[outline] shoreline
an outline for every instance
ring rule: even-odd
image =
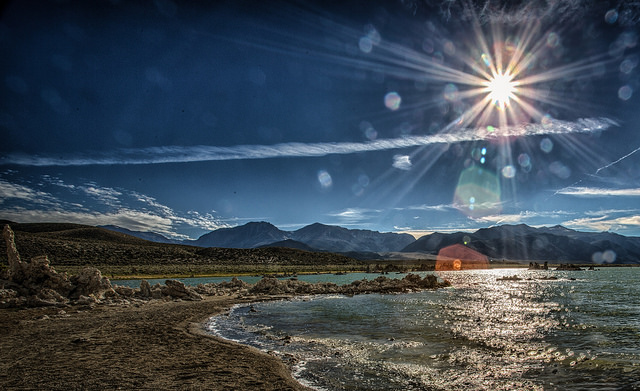
[[[207,297],[200,301],[165,301],[151,302],[140,305],[118,306],[99,305],[92,309],[86,307],[3,309],[0,326],[4,332],[0,342],[0,386],[5,390],[34,389],[67,390],[72,389],[96,390],[101,389],[190,389],[201,390],[237,389],[286,390],[310,390],[295,379],[290,369],[281,359],[254,348],[221,338],[206,332],[205,324],[211,317],[222,313],[234,305],[274,299],[279,297],[257,296],[248,297],[227,296],[223,297]]]
[[[281,277],[290,277],[294,275],[317,275],[343,273],[347,274],[356,273],[365,273],[373,275],[381,275],[381,272],[369,272],[365,270],[354,271],[327,270],[323,271],[297,271],[292,274],[278,273],[233,272],[209,273],[190,273],[158,274],[124,274],[120,275],[116,274],[103,274],[111,280],[140,280],[145,279],[150,280],[173,279],[208,278],[256,277],[274,276]],[[564,264],[556,263],[549,263],[549,270],[551,271],[564,265],[572,265],[583,268],[587,268],[591,266],[598,268],[623,267],[640,267],[640,264],[624,263],[626,264],[615,264],[583,263],[576,262]],[[497,269],[520,269],[527,270],[529,267],[529,263],[520,263],[522,264],[490,265],[488,270]],[[64,271],[68,272],[69,268],[59,266],[55,266],[56,270]],[[412,270],[403,273],[416,273],[421,271]],[[424,271],[437,271],[435,270],[421,270]],[[536,261],[540,263],[545,261]]]

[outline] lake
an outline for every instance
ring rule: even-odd
[[[323,390],[601,390],[640,389],[640,268],[604,268],[597,271],[533,271],[518,269],[504,269],[444,272],[437,274],[453,283],[451,288],[407,294],[344,296],[319,296],[235,306],[228,315],[213,316],[207,326],[210,332],[222,337],[275,353],[293,365],[294,375],[304,384]],[[322,275],[339,284],[343,278],[360,279],[358,275],[337,276]],[[524,279],[516,281],[497,279],[514,274]]]

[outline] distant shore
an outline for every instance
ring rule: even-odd
[[[342,273],[367,273],[366,270],[356,270],[332,269],[312,271],[299,270],[282,266],[282,270],[290,270],[285,272],[255,272],[250,271],[238,272],[197,273],[183,272],[168,272],[146,273],[142,274],[136,273],[109,273],[109,267],[97,265],[100,271],[108,270],[103,274],[113,280],[172,279],[232,277],[251,276],[260,277],[278,275],[286,276],[299,275],[329,274]],[[586,269],[590,267],[600,268],[611,267],[640,267],[640,264],[611,264],[579,263],[572,263],[578,267]],[[490,269],[527,269],[530,263],[513,263],[490,264]],[[73,275],[84,266],[61,266],[57,265],[56,270],[63,271]],[[554,270],[560,266],[567,264],[552,263],[548,263],[549,270]],[[377,272],[368,272],[373,275],[381,274]],[[414,273],[417,270],[411,269]]]
[[[81,389],[86,390],[121,389],[161,389],[220,390],[224,389],[299,390],[307,389],[293,379],[289,370],[279,359],[256,349],[231,342],[206,334],[203,323],[211,316],[221,313],[235,304],[256,301],[257,297],[226,296],[222,297],[207,297],[201,301],[156,301],[141,305],[117,306],[100,305],[90,310],[81,306],[53,308],[3,309],[0,318],[0,327],[3,331],[0,341],[0,388],[7,390],[40,389],[57,390]]]

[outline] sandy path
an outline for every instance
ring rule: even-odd
[[[0,389],[9,390],[37,389],[60,390],[150,389],[229,390],[305,390],[293,380],[286,366],[279,360],[255,349],[206,335],[202,331],[202,322],[211,315],[222,311],[239,300],[232,298],[209,297],[200,302],[153,302],[137,307],[115,307],[99,306],[92,310],[78,312],[79,307],[65,308],[66,314],[57,314],[61,309],[0,309]]]

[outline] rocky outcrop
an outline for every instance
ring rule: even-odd
[[[343,294],[350,295],[372,293],[399,293],[416,291],[428,289],[434,289],[451,285],[447,281],[440,282],[435,275],[428,275],[423,278],[415,274],[409,274],[402,279],[391,279],[384,276],[380,276],[373,280],[366,279],[355,281],[349,284],[339,286],[333,283],[325,282],[312,284],[307,282],[292,279],[286,280],[280,280],[273,278],[264,278],[248,289],[248,294],[275,295],[304,295],[327,294]]]
[[[585,270],[580,267],[576,265],[572,264],[560,264],[556,269],[556,270],[561,271],[580,271]]]
[[[165,286],[161,288],[162,292],[165,296],[169,296],[174,298],[187,300],[191,300],[195,301],[202,300],[202,296],[190,288],[186,287],[184,283],[176,280],[165,280]]]
[[[152,294],[151,287],[148,281],[143,279],[140,284],[140,296],[144,298],[148,298],[152,297]]]
[[[111,283],[107,277],[103,277],[101,273],[98,269],[91,267],[83,268],[80,273],[70,279],[71,283],[75,286],[69,295],[70,298],[75,299],[81,296],[86,296],[93,295],[99,299],[103,298],[106,292],[112,290]]]
[[[0,276],[0,284],[5,292],[0,297],[8,298],[0,301],[0,307],[7,303],[11,306],[15,305],[44,306],[64,304],[68,301],[68,295],[76,287],[65,273],[57,273],[49,264],[49,259],[45,256],[34,257],[28,262],[22,261],[15,245],[15,236],[9,225],[4,225],[3,234],[7,249],[8,266]]]
[[[544,262],[544,263],[545,264],[541,265],[537,262],[531,262],[530,261],[528,270],[548,270],[548,262]]]
[[[7,268],[0,272],[0,308],[7,307],[36,306],[62,306],[72,304],[87,305],[91,306],[101,303],[128,302],[139,299],[148,300],[154,298],[160,299],[165,298],[191,300],[201,300],[202,296],[179,281],[167,280],[165,286],[159,286],[152,289],[147,281],[142,281],[140,289],[112,285],[108,278],[103,276],[98,269],[91,267],[84,268],[76,275],[70,277],[65,273],[59,273],[50,265],[47,256],[37,256],[27,262],[22,260],[15,244],[15,236],[9,225],[4,225],[3,236],[7,247],[8,263]]]

